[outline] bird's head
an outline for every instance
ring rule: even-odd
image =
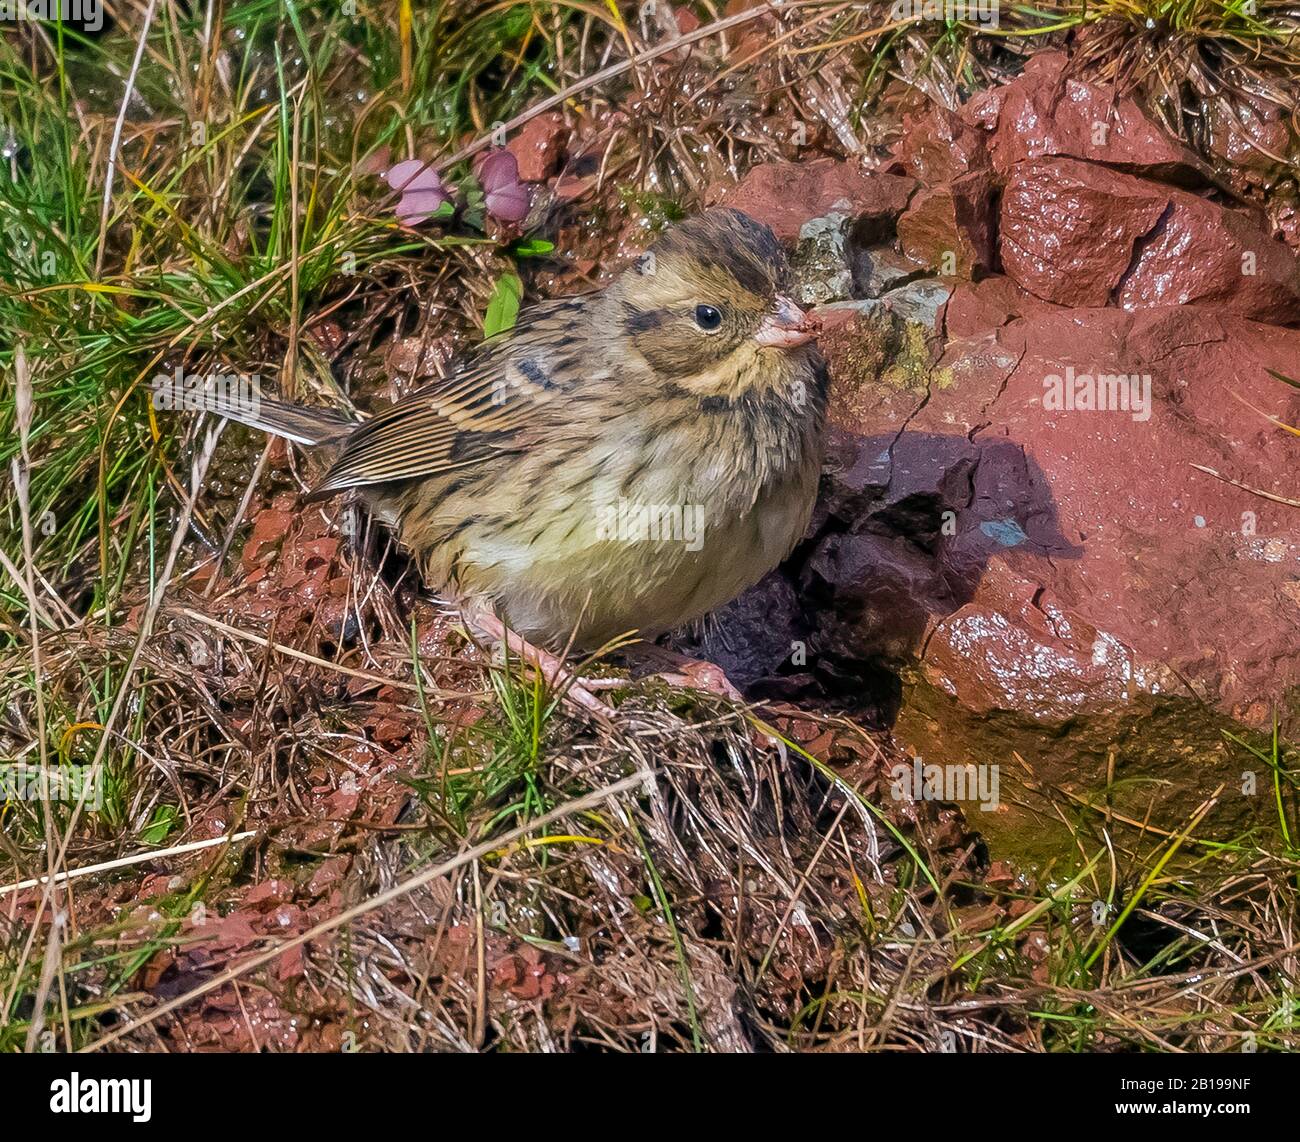
[[[818,331],[818,321],[789,299],[790,271],[784,252],[770,228],[735,209],[713,209],[669,229],[613,286],[614,320],[621,323],[623,335],[660,378],[699,395],[734,397],[753,387],[781,383],[790,354],[803,355]]]

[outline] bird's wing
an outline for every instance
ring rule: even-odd
[[[565,384],[553,379],[558,349],[570,350],[583,323],[583,299],[567,299],[537,307],[509,334],[485,343],[467,367],[415,392],[366,421],[349,435],[340,455],[310,496],[319,499],[346,489],[428,476],[478,463],[524,446],[542,405],[561,397],[574,379],[570,373]]]

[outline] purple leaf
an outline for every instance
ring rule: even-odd
[[[517,161],[512,153],[506,150],[497,150],[486,155],[478,165],[477,176],[484,192],[487,211],[500,221],[517,222],[526,218],[530,204],[529,192],[520,180]]]
[[[418,159],[408,159],[394,165],[384,176],[385,180],[392,189],[401,192],[401,197],[395,209],[396,219],[404,224],[413,225],[425,220],[451,198],[438,174],[432,167]]]

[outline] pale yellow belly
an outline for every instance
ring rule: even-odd
[[[710,519],[709,504],[685,505],[681,511],[649,511],[657,505],[633,505],[579,530],[558,522],[550,534],[529,534],[529,543],[520,542],[518,529],[468,536],[458,567],[460,585],[470,594],[491,599],[512,628],[534,642],[563,647],[577,630],[576,646],[591,649],[632,630],[647,638],[677,627],[731,600],[776,566],[802,537],[811,511],[816,485],[816,469],[780,485],[740,517]]]

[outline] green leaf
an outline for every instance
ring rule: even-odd
[[[520,306],[523,290],[522,280],[515,274],[507,273],[499,279],[487,307],[484,323],[484,337],[491,337],[509,330],[514,326]]]
[[[468,226],[479,231],[484,230],[486,214],[486,197],[476,179],[471,175],[462,182],[459,188],[464,200],[462,212],[462,220]]]
[[[542,238],[521,238],[509,247],[509,252],[517,257],[533,257],[540,256],[550,253],[555,249],[554,243]]]
[[[145,844],[156,845],[162,844],[174,828],[178,814],[175,806],[163,804],[159,806],[155,811],[150,823],[141,833],[141,839]]]

